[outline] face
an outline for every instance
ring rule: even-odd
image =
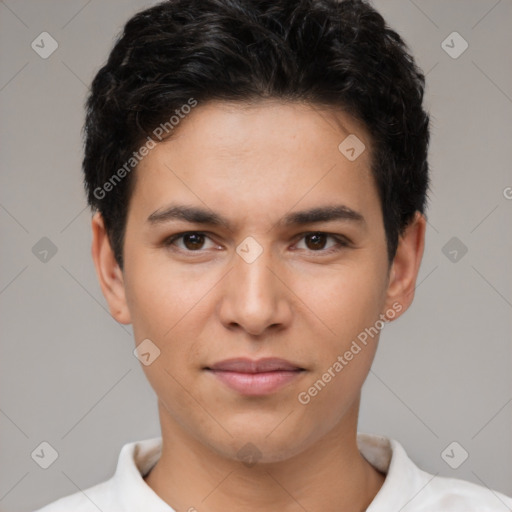
[[[348,115],[297,104],[263,102],[250,106],[214,102],[197,106],[182,122],[173,138],[156,145],[139,164],[126,227],[123,271],[108,272],[108,243],[95,231],[95,261],[112,314],[121,322],[133,324],[136,345],[148,339],[151,363],[142,366],[161,406],[162,423],[183,433],[218,453],[234,459],[241,448],[252,442],[263,461],[283,460],[309,448],[330,432],[355,427],[360,390],[372,363],[384,315],[395,319],[409,306],[423,246],[421,228],[400,245],[394,266],[389,270],[383,221],[377,190],[370,172],[371,138],[363,126]],[[366,148],[354,161],[337,147],[352,133]],[[101,273],[118,275],[109,282]]]

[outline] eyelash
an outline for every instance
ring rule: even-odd
[[[338,244],[326,250],[321,249],[316,251],[312,250],[308,251],[312,253],[318,253],[318,255],[329,255],[338,252],[345,248],[350,247],[351,244],[349,240],[344,237],[321,231],[312,231],[301,234],[298,242],[302,240],[309,235],[325,235],[329,238],[333,238]],[[163,244],[165,247],[169,247],[173,246],[175,241],[180,239],[187,235],[193,234],[198,235],[203,235],[209,238],[208,233],[199,231],[188,231],[173,235],[164,240]],[[203,253],[201,249],[195,250],[187,250],[176,247],[173,250],[191,255],[195,253],[199,254]]]

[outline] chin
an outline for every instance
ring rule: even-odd
[[[259,430],[253,432],[254,423],[245,429],[242,433],[236,434],[231,431],[234,437],[230,437],[228,444],[217,441],[209,442],[210,447],[220,455],[228,460],[242,462],[246,467],[251,467],[257,464],[269,464],[282,462],[292,458],[306,449],[309,444],[303,439],[298,438],[297,433],[292,431],[284,430],[278,433],[274,432],[269,435],[267,431],[263,432]]]

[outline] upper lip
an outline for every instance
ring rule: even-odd
[[[290,371],[303,370],[303,368],[286,360],[278,358],[263,358],[258,360],[254,360],[247,358],[233,358],[218,362],[210,366],[206,367],[206,369],[219,371],[229,371],[243,373],[258,373],[276,371]]]

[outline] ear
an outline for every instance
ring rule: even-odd
[[[126,300],[125,289],[123,274],[114,256],[101,214],[98,212],[94,214],[91,222],[93,239],[92,242],[91,252],[99,282],[104,296],[109,306],[110,312],[113,318],[120,323],[125,324],[131,324],[131,319]]]
[[[392,264],[385,303],[386,309],[382,313],[391,309],[397,314],[392,317],[396,319],[408,309],[414,298],[417,277],[424,250],[426,226],[426,217],[417,210],[413,220],[406,228],[403,235],[399,239],[397,251]],[[397,303],[402,306],[399,310]]]

